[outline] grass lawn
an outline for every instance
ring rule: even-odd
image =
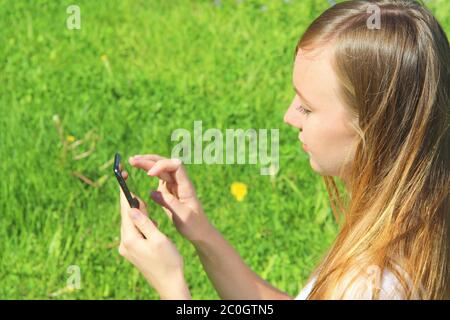
[[[274,285],[291,295],[296,295],[337,232],[322,179],[311,170],[307,154],[301,150],[296,130],[282,123],[283,115],[293,96],[291,81],[293,51],[300,35],[311,21],[330,5],[326,0],[221,1],[219,6],[213,1],[164,0],[52,1],[0,0],[0,216],[0,299],[159,299],[158,295],[131,264],[119,255],[120,214],[118,207],[118,185],[114,178],[110,161],[118,150],[125,159],[134,154],[155,153],[169,156],[174,143],[169,137],[176,128],[192,129],[195,120],[201,120],[204,128],[280,129],[280,170],[275,177],[260,175],[259,165],[187,165],[187,169],[210,220],[239,252],[251,268]],[[149,210],[158,222],[162,231],[174,241],[185,259],[185,276],[194,299],[218,299],[217,294],[209,281],[191,244],[182,238],[168,220],[162,209],[149,200],[148,192],[157,187],[157,180],[129,167],[131,189],[150,204]],[[436,0],[429,3],[448,34],[450,30],[450,1]],[[67,30],[67,6],[77,4],[81,10],[81,30]],[[67,290],[66,286],[73,264],[81,269],[81,286],[80,290]],[[248,194],[242,202],[237,201],[229,190],[233,181],[248,184]],[[84,139],[81,145],[73,147],[73,142]]]

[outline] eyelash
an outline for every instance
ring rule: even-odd
[[[305,113],[303,114],[308,115],[311,111],[308,110],[303,107],[304,106],[299,105],[295,107],[297,108],[296,109],[300,112]]]

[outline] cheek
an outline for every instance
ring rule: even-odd
[[[304,140],[307,145],[310,152],[318,156],[325,156],[337,160],[342,156],[340,155],[346,153],[350,143],[352,142],[353,137],[344,126],[337,123],[331,119],[327,119],[316,117],[317,118],[312,117],[305,121],[304,130]]]
[[[352,148],[354,140],[345,132],[333,130],[321,130],[320,132],[316,132],[318,141],[314,141],[314,145],[310,148],[311,164],[314,168],[314,163],[315,161],[316,171],[321,171],[328,175],[337,176],[342,168],[346,166],[352,160]]]
[[[304,121],[303,130],[303,139],[305,143],[311,151],[319,149],[322,144],[326,141],[327,133],[326,127],[324,127],[320,120],[316,117],[309,116],[309,118]]]

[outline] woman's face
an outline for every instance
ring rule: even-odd
[[[350,127],[350,115],[338,97],[338,81],[331,65],[331,51],[328,46],[308,55],[300,49],[296,57],[293,73],[293,85],[296,92],[291,104],[285,114],[284,121],[288,124],[299,129],[299,139],[306,147],[305,151],[308,153],[312,169],[321,175],[336,176],[346,180],[338,175],[341,166],[348,167],[344,164],[353,159],[354,151],[352,146],[358,134]]]

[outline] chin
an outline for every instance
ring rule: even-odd
[[[309,160],[311,167],[313,170],[314,171],[318,173],[320,173],[320,169],[312,158],[310,156]]]
[[[313,171],[322,176],[325,176],[329,174],[323,170],[311,157],[310,160],[310,164]]]

